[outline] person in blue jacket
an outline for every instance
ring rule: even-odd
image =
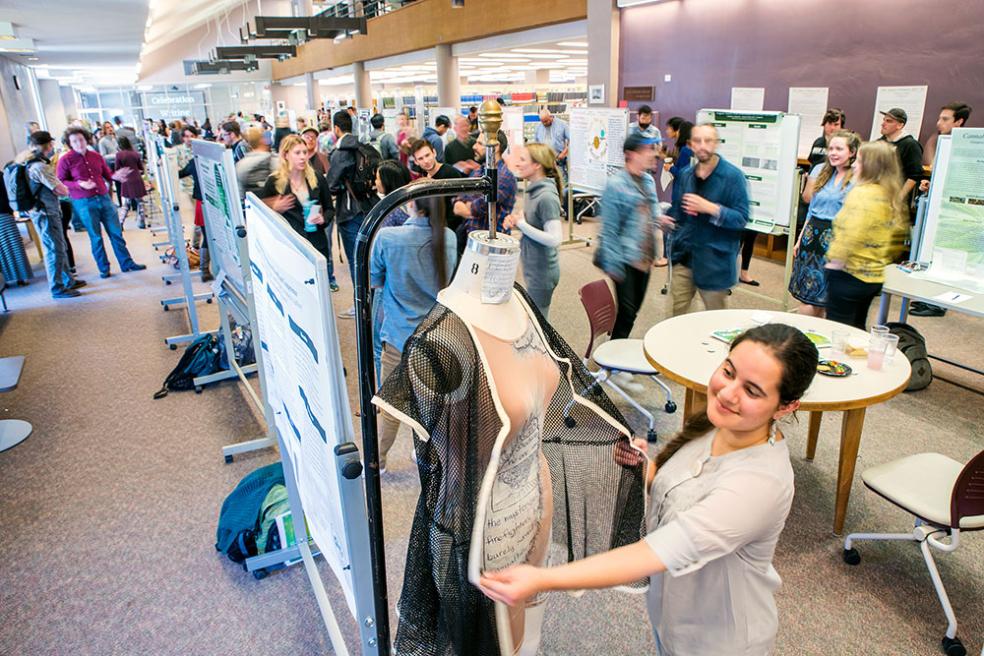
[[[750,217],[747,185],[743,172],[716,153],[719,140],[716,128],[708,123],[692,128],[690,142],[696,161],[694,165],[681,171],[673,186],[672,205],[668,216],[661,219],[663,229],[673,231],[669,253],[673,269],[671,279],[671,316],[688,313],[695,295],[699,293],[707,310],[725,309],[729,290],[738,283],[737,258],[741,244],[742,232]]]

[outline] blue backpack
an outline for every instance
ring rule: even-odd
[[[245,476],[223,502],[219,517],[215,546],[216,550],[227,555],[233,562],[242,563],[249,557],[268,550],[270,546],[267,539],[261,539],[261,534],[269,534],[269,526],[264,526],[272,512],[267,512],[268,496],[276,486],[285,487],[285,480],[282,463],[277,462],[255,470]],[[278,496],[277,505],[284,505]]]

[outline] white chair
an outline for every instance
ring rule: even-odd
[[[953,552],[959,545],[961,532],[984,530],[984,450],[964,465],[946,456],[935,453],[924,453],[908,456],[866,470],[861,474],[864,484],[871,490],[916,517],[914,529],[909,533],[887,534],[849,534],[845,540],[843,558],[847,564],[856,565],[860,563],[860,553],[851,545],[857,540],[900,540],[918,542],[948,623],[948,628],[942,640],[942,649],[949,656],[965,656],[967,650],[956,636],[957,621],[935,563],[931,547],[944,552]]]
[[[613,339],[594,347],[595,340],[601,335],[610,335],[615,323],[616,311],[615,300],[605,280],[597,280],[582,287],[579,291],[579,296],[588,316],[591,334],[584,358],[585,366],[591,358],[601,369],[597,372],[591,372],[597,382],[606,384],[646,418],[648,423],[648,442],[657,442],[654,415],[630,396],[611,379],[614,374],[623,372],[631,374],[648,376],[663,390],[665,397],[664,411],[674,413],[677,407],[668,386],[657,377],[658,373],[649,363],[644,353],[643,340],[633,339]]]

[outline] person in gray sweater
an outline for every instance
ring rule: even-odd
[[[559,282],[560,269],[557,249],[562,239],[562,227],[560,218],[563,187],[562,177],[557,165],[556,154],[550,146],[538,143],[532,143],[518,151],[515,166],[518,176],[526,180],[527,186],[523,210],[509,215],[504,222],[505,229],[517,228],[524,234],[520,244],[524,279],[528,293],[545,319],[548,318],[553,292]]]

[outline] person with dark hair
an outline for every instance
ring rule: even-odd
[[[215,137],[210,120],[207,116],[202,124],[201,129],[202,138],[210,141],[215,139]]]
[[[78,289],[86,285],[85,281],[74,278],[68,256],[66,236],[62,223],[62,217],[59,196],[68,195],[68,190],[55,176],[51,167],[50,158],[54,151],[54,140],[48,132],[38,130],[31,133],[29,139],[30,147],[16,157],[15,163],[25,165],[29,189],[36,200],[35,206],[29,208],[23,207],[18,208],[23,215],[29,215],[36,228],[43,247],[45,268],[52,297],[58,299],[80,296]]]
[[[846,122],[846,116],[842,109],[836,108],[829,108],[825,113],[822,119],[823,134],[814,141],[808,156],[811,170],[826,161],[827,151],[827,146],[832,135],[836,132],[845,128]]]
[[[769,654],[773,649],[779,623],[774,595],[781,582],[773,564],[775,550],[789,514],[794,494],[794,476],[787,443],[777,423],[795,412],[816,374],[819,351],[798,328],[777,323],[750,328],[731,343],[728,355],[707,381],[707,409],[687,419],[681,432],[649,462],[646,474],[649,491],[648,535],[636,543],[553,568],[522,565],[483,574],[479,587],[492,599],[513,606],[540,592],[610,588],[649,577],[648,606],[658,654],[717,654]],[[634,449],[624,442],[616,447],[615,460],[628,466],[646,462],[644,439],[636,440]]]
[[[517,186],[515,177],[501,157],[506,144],[500,141],[496,147],[494,155],[495,161],[491,163],[485,161],[487,156],[486,150],[485,135],[481,132],[474,146],[475,158],[484,166],[473,171],[469,177],[481,177],[484,173],[484,167],[494,163],[497,171],[496,218],[497,230],[508,234],[510,230],[505,227],[504,220],[512,212],[515,205]],[[478,230],[489,230],[488,203],[484,195],[464,195],[455,198],[452,206],[453,214],[462,221],[455,229],[459,257],[464,251],[469,233]]]
[[[119,137],[118,142],[120,147],[115,160],[114,179],[119,181],[123,203],[120,219],[121,227],[124,225],[130,209],[134,209],[138,219],[138,228],[142,229],[146,227],[144,204],[143,200],[146,195],[146,186],[142,177],[144,166],[141,156],[135,150],[128,137]]]
[[[470,126],[470,131],[475,137],[479,129],[478,107],[473,105],[469,107],[469,112],[467,116]]]
[[[379,379],[384,380],[399,366],[406,341],[434,306],[439,291],[448,285],[457,262],[455,234],[445,224],[445,203],[439,197],[428,197],[408,204],[410,215],[402,226],[381,228],[373,243],[371,255],[370,285],[378,291],[382,316],[378,336],[381,346]],[[400,423],[385,412],[380,416],[379,447],[379,464],[381,472],[385,472],[387,455],[395,440]]]
[[[227,147],[232,149],[234,162],[241,160],[247,151],[247,147],[246,142],[241,139],[241,129],[238,122],[230,120],[225,122],[220,126],[219,141]]]
[[[309,152],[309,162],[314,170],[323,175],[327,174],[328,158],[318,150],[318,137],[319,133],[317,129],[313,127],[307,127],[300,134],[305,143],[307,144]]]
[[[376,148],[383,160],[397,160],[399,157],[399,150],[393,135],[385,131],[385,118],[381,113],[376,113],[370,119],[371,130],[369,136],[369,144]]]
[[[749,206],[747,182],[741,170],[717,153],[719,138],[716,128],[709,123],[693,127],[689,143],[695,154],[696,164],[683,170],[673,185],[672,204],[668,215],[660,218],[665,230],[674,230],[669,256],[672,263],[671,290],[671,314],[675,316],[689,311],[695,294],[699,294],[707,310],[725,309],[729,291],[737,282],[737,261],[741,236],[749,218]]]
[[[127,248],[115,207],[108,197],[112,174],[102,156],[89,148],[91,136],[86,129],[71,126],[65,133],[71,150],[58,159],[57,177],[67,188],[73,204],[73,210],[79,214],[89,235],[93,256],[100,271],[100,278],[110,278],[110,263],[106,253],[102,233],[103,228],[107,232],[115,255],[122,271],[127,272],[144,270],[147,266],[134,262]]]
[[[637,121],[630,124],[628,134],[639,134],[648,139],[652,140],[659,148],[662,138],[659,129],[653,124],[653,113],[652,108],[648,105],[641,105],[637,111]]]
[[[396,190],[405,186],[411,182],[410,171],[397,160],[383,160],[377,169],[376,182],[377,195],[382,198]],[[409,216],[408,208],[404,206],[393,211],[386,217],[380,227],[397,227],[403,224]]]
[[[882,122],[880,130],[882,135],[878,140],[886,142],[892,145],[898,157],[904,181],[900,192],[900,196],[905,212],[911,223],[912,219],[910,211],[914,191],[919,184],[923,176],[922,159],[922,147],[916,139],[905,132],[905,126],[908,121],[907,113],[902,108],[893,108],[883,112],[879,112],[882,116]]]
[[[332,117],[333,129],[336,139],[336,146],[331,155],[327,181],[328,186],[334,197],[336,227],[349,265],[350,277],[354,284],[354,269],[356,240],[365,214],[372,205],[374,198],[359,198],[352,185],[356,175],[357,156],[360,144],[357,138],[352,134],[353,124],[353,117],[347,110],[339,110]],[[339,314],[340,318],[350,319],[355,317],[354,304],[348,311]]]
[[[199,181],[196,163],[193,158],[188,160],[179,171],[179,179],[191,178],[192,184],[191,196],[194,202],[194,219],[195,233],[191,244],[199,249],[199,269],[203,282],[209,282],[212,278],[210,271],[210,252],[208,247],[207,232],[204,219],[203,197]],[[189,145],[195,134],[194,128],[186,126],[183,132],[183,139]]]
[[[423,133],[422,138],[430,143],[435,153],[438,162],[444,162],[444,136],[449,130],[451,125],[450,120],[446,115],[439,115],[436,118],[433,126],[428,126]]]
[[[410,155],[413,159],[414,167],[423,175],[417,177],[426,177],[432,179],[456,179],[464,176],[455,168],[438,160],[433,145],[428,141],[422,138],[417,140],[410,146]]]
[[[664,144],[663,153],[667,159],[664,163],[664,167],[675,179],[679,177],[680,173],[691,165],[693,157],[693,152],[689,145],[693,124],[680,117],[672,117],[667,122],[667,135],[673,142],[673,146],[667,150]]]

